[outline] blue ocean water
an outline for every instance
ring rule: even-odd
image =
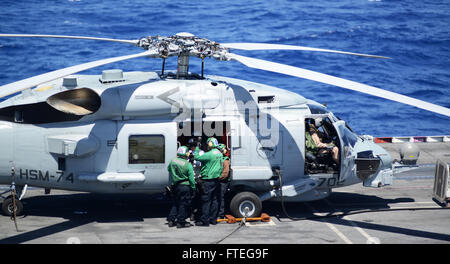
[[[30,1],[1,0],[0,5],[0,33],[58,34],[133,39],[151,35],[172,35],[178,32],[187,32],[219,42],[255,42],[288,44],[389,56],[391,60],[382,60],[335,54],[293,51],[235,51],[235,53],[304,68],[348,79],[420,99],[450,108],[450,4],[446,1],[381,0],[291,1],[286,0],[260,1],[255,0],[243,1],[178,1],[129,0],[115,1],[93,0],[64,0]],[[321,103],[326,102],[330,110],[343,119],[359,134],[369,134],[375,136],[411,136],[450,135],[450,118],[413,107],[336,87],[305,80],[248,68],[237,62],[221,62],[211,59],[206,61],[206,74],[214,74],[258,82],[293,91]],[[8,83],[57,69],[104,58],[141,52],[139,48],[116,43],[76,40],[50,39],[11,39],[1,38],[0,43],[0,85]],[[143,70],[161,70],[161,60],[136,59],[108,65],[83,72],[89,74],[99,74],[103,69],[120,68],[126,71]],[[190,71],[200,71],[200,60],[192,59]],[[176,58],[171,58],[166,68],[176,68]]]

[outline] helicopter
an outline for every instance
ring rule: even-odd
[[[167,166],[171,159],[176,156],[177,147],[185,145],[192,138],[197,138],[199,143],[214,136],[227,147],[231,162],[231,199],[228,209],[237,217],[255,217],[261,213],[263,200],[297,202],[318,200],[328,197],[333,189],[359,183],[367,187],[381,187],[393,183],[392,157],[368,135],[357,135],[349,126],[321,104],[290,91],[254,82],[214,75],[204,75],[204,58],[213,58],[222,62],[234,60],[248,67],[297,77],[340,87],[406,104],[450,117],[450,109],[372,86],[296,67],[235,54],[229,50],[291,50],[325,52],[384,59],[389,57],[341,51],[280,44],[256,43],[219,43],[184,32],[169,36],[151,36],[132,40],[60,35],[0,34],[2,38],[47,38],[80,39],[123,43],[143,48],[145,52],[93,61],[57,70],[0,86],[0,98],[9,96],[0,105],[0,184],[8,184],[17,195],[4,198],[2,208],[6,215],[23,214],[22,200],[29,186],[45,188],[47,194],[51,189],[100,193],[163,193],[169,182]],[[104,70],[100,75],[75,74],[85,70],[112,63],[142,57],[162,59],[162,71],[142,72],[124,72],[119,69]],[[332,159],[327,150],[316,156],[308,152],[306,145],[306,133],[313,124],[318,129],[324,142],[331,143],[338,149],[338,161]],[[189,72],[190,57],[200,58],[202,62],[201,74]],[[178,58],[176,71],[165,71],[165,60],[174,56]]]

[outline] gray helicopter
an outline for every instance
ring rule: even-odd
[[[289,91],[257,83],[218,76],[204,76],[204,58],[213,58],[220,61],[235,60],[249,67],[316,81],[407,104],[450,117],[450,109],[371,86],[300,68],[234,54],[229,50],[294,50],[328,52],[376,58],[387,58],[380,56],[288,45],[257,43],[219,43],[184,32],[169,37],[155,36],[132,40],[53,35],[0,34],[0,37],[26,37],[80,39],[119,42],[143,48],[144,52],[94,61],[50,72],[12,83],[0,86],[0,97],[11,96],[0,104],[0,184],[9,184],[14,195],[4,198],[2,207],[5,215],[22,214],[23,208],[22,200],[28,186],[76,191],[103,193],[162,193],[170,182],[166,166],[176,154],[177,147],[195,138],[200,142],[214,136],[227,146],[231,161],[231,194],[230,210],[236,216],[258,216],[262,209],[262,200],[307,201],[322,199],[330,195],[332,189],[362,182],[364,186],[379,187],[392,184],[392,158],[384,149],[374,143],[372,136],[357,136],[346,123],[338,118],[323,105]],[[105,70],[99,75],[73,75],[76,73],[103,65],[141,57],[162,58],[162,70],[155,72],[124,72],[118,69]],[[306,146],[307,131],[313,126],[320,132],[322,141],[338,149],[338,160],[333,160],[328,150],[315,155],[309,152]],[[202,61],[201,74],[191,73],[189,69],[189,57],[199,57]],[[177,71],[165,71],[166,58],[178,56]]]

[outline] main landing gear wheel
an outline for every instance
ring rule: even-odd
[[[2,210],[5,215],[9,216],[13,216],[14,212],[14,205],[13,201],[12,196],[9,196],[3,201],[2,206]],[[23,205],[21,201],[16,198],[15,200],[15,204],[16,208],[15,207],[16,215],[17,216],[19,216],[23,214]]]
[[[251,192],[242,192],[235,195],[232,199],[230,205],[230,210],[234,216],[239,218],[248,217],[250,218],[255,217],[259,217],[261,213],[262,209],[262,203],[258,196]],[[246,209],[248,211],[246,216]]]

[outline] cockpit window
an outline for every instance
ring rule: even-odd
[[[352,132],[356,134],[350,126],[346,123],[346,127]]]
[[[357,141],[358,141],[358,137],[348,128],[343,126],[339,126],[340,134],[341,134],[344,145],[349,145],[353,147],[354,147]]]
[[[331,112],[323,106],[321,105],[311,104],[307,104],[311,112],[311,114],[327,114]]]

